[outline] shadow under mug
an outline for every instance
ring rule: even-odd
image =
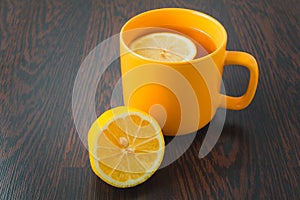
[[[178,8],[163,8],[144,12],[134,17],[125,23],[120,32],[120,54],[123,92],[124,104],[150,113],[158,122],[161,126],[164,134],[170,136],[186,134],[194,132],[208,124],[215,114],[218,108],[222,108],[234,110],[241,110],[248,106],[251,102],[255,94],[258,82],[258,67],[255,58],[246,52],[226,51],[227,35],[225,28],[215,19],[203,13],[193,10]],[[188,27],[200,30],[211,38],[217,48],[211,53],[205,56],[188,61],[172,62],[166,62],[148,59],[133,52],[129,47],[130,42],[145,33],[141,30],[153,27],[167,27],[175,26]],[[245,93],[239,97],[228,96],[220,93],[223,69],[225,65],[236,65],[246,67],[250,73],[248,87]]]

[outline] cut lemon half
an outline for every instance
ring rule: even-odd
[[[155,120],[155,119],[145,112],[132,108],[121,106],[109,110],[103,113],[92,125],[88,134],[88,140],[89,154],[91,166],[94,173],[107,183],[116,187],[122,188],[135,186],[145,181],[157,170],[161,163],[163,158],[165,145],[163,136],[159,125]]]
[[[169,62],[187,61],[191,60],[196,56],[197,50],[196,46],[193,41],[186,37],[175,33],[163,32],[153,33],[137,38],[129,45],[129,48],[138,54],[144,57],[155,60]]]

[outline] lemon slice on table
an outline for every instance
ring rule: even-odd
[[[89,154],[91,166],[94,173],[107,183],[116,187],[122,188],[135,186],[145,181],[157,170],[161,163],[164,155],[164,139],[159,125],[152,116],[146,113],[136,109],[123,106],[120,106],[104,112],[92,125],[88,134],[88,140]]]
[[[169,62],[175,62],[192,60],[195,56],[197,52],[196,46],[193,41],[186,37],[178,34],[166,32],[160,32],[158,33],[152,33],[138,38],[133,41],[129,46],[129,48],[138,54],[144,57],[155,60]]]

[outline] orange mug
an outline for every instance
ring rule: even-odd
[[[224,108],[234,110],[241,110],[248,106],[251,102],[255,94],[258,82],[258,67],[255,58],[246,52],[226,51],[227,35],[225,28],[215,19],[203,13],[193,10],[178,8],[164,8],[148,11],[140,14],[127,21],[122,28],[120,34],[120,55],[124,105],[134,107],[149,113],[156,119],[161,126],[164,134],[170,136],[186,134],[196,131],[208,124],[215,114],[218,108]],[[215,47],[206,55],[188,61],[170,62],[154,60],[144,57],[136,53],[129,48],[130,43],[135,39],[147,33],[154,28],[165,28],[177,31],[194,38],[208,36]],[[237,65],[246,67],[250,71],[250,76],[247,90],[242,96],[238,97],[229,96],[220,93],[224,65]]]

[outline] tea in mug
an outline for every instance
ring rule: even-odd
[[[216,46],[210,37],[206,34],[200,30],[194,28],[180,27],[167,27],[155,27],[147,28],[140,30],[136,37],[132,40],[128,46],[132,50],[136,53],[144,57],[152,59],[161,61],[174,62],[187,61],[199,58],[207,55],[211,53],[216,50]]]

